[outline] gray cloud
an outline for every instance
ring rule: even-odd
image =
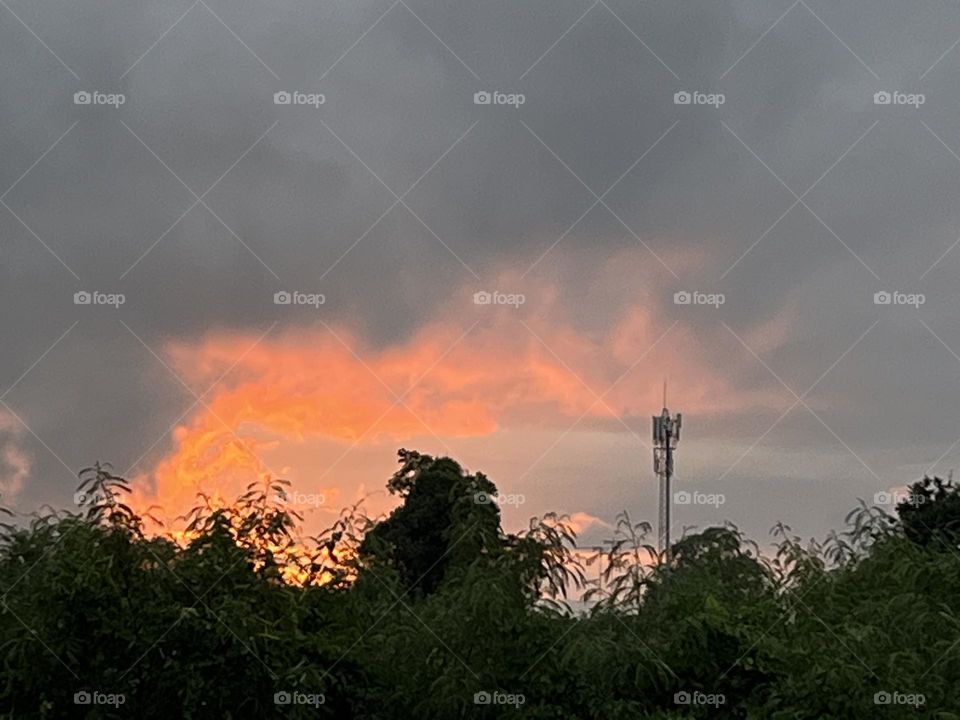
[[[496,2],[461,8],[431,0],[265,7],[213,1],[153,8],[12,2],[0,14],[2,190],[0,263],[0,393],[20,377],[75,320],[79,324],[3,398],[33,430],[15,437],[32,467],[18,505],[63,499],[70,469],[100,458],[132,464],[194,400],[118,319],[158,352],[167,339],[196,339],[215,329],[262,331],[278,318],[270,297],[280,288],[325,292],[324,319],[354,325],[374,348],[402,341],[445,308],[462,285],[487,285],[506,269],[559,282],[570,323],[584,333],[603,332],[628,308],[653,296],[665,326],[677,318],[698,337],[706,363],[745,392],[760,389],[801,394],[849,350],[807,398],[823,423],[799,405],[721,484],[734,496],[769,478],[750,506],[731,505],[731,520],[778,514],[787,504],[812,533],[827,528],[823,508],[847,507],[863,487],[900,482],[940,458],[960,433],[947,391],[958,379],[960,327],[955,316],[958,220],[953,200],[960,178],[957,66],[960,49],[941,56],[960,35],[960,18],[934,2],[874,5],[739,1],[682,3]],[[747,449],[780,414],[731,412],[729,417],[703,420],[702,443]],[[606,284],[603,262],[630,248],[644,254],[660,279]],[[724,293],[728,302],[713,315],[671,305],[669,295],[681,288]],[[606,518],[635,498],[622,478],[603,500],[572,495],[586,512]],[[124,292],[129,301],[113,315],[72,305],[74,291]],[[757,351],[770,370],[739,343],[778,318],[788,325],[785,338]],[[73,105],[73,92],[98,89],[127,95],[119,109]],[[278,89],[324,93],[320,109],[273,104]],[[524,93],[520,109],[472,104],[477,90]],[[920,309],[874,305],[875,291],[925,293]],[[874,105],[877,90],[926,94],[921,108]],[[725,94],[720,108],[674,105],[680,90]],[[723,474],[736,455],[696,461],[704,483]],[[772,449],[804,455],[802,471],[776,462]],[[280,331],[316,322],[308,313],[281,317]],[[943,473],[960,453],[955,447],[935,468]],[[627,420],[646,438],[645,414]],[[21,179],[21,175],[74,123],[73,128]],[[801,486],[810,489],[801,505],[789,505]],[[855,473],[855,489],[831,480]],[[627,475],[626,453],[613,466]]]

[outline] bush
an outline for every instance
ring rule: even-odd
[[[960,558],[956,546],[958,496],[953,484],[927,478],[912,487],[925,501],[901,505],[894,517],[863,506],[849,516],[847,529],[821,543],[803,541],[777,525],[773,552],[763,553],[734,527],[710,528],[677,541],[669,565],[645,542],[649,527],[622,514],[608,548],[603,586],[586,582],[566,519],[547,515],[516,535],[502,532],[493,483],[480,473],[469,474],[454,461],[401,450],[399,469],[387,485],[403,502],[391,515],[375,522],[353,507],[308,546],[294,535],[299,516],[271,500],[284,492],[282,480],[252,486],[230,507],[215,507],[203,496],[178,538],[145,534],[142,519],[124,501],[128,484],[102,464],[81,472],[82,512],[38,515],[13,521],[0,534],[0,716],[8,718],[412,718],[791,718],[955,717],[960,703]],[[590,611],[574,613],[564,598],[587,589]]]

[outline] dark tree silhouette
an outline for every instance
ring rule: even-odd
[[[908,496],[896,508],[905,534],[911,541],[924,546],[933,546],[943,550],[956,550],[960,539],[960,497],[957,486],[951,481],[936,477],[932,478],[926,477],[910,486]]]
[[[481,473],[468,475],[458,463],[448,458],[438,459],[402,448],[398,453],[401,466],[387,484],[390,492],[402,498],[404,503],[370,531],[360,547],[361,557],[370,564],[370,571],[376,573],[386,565],[398,574],[400,583],[405,590],[425,595],[436,592],[453,563],[464,565],[481,553],[494,554],[502,551],[504,546],[495,486]]]
[[[927,717],[948,720],[960,718],[960,565],[957,491],[952,483],[926,478],[912,486],[917,498],[900,506],[896,518],[865,504],[850,514],[847,527],[822,542],[803,542],[784,525],[775,526],[775,549],[763,552],[732,526],[706,528],[677,540],[669,565],[645,541],[650,526],[621,514],[602,566],[602,584],[591,588],[594,603],[575,613],[565,602],[565,592],[584,583],[572,533],[562,517],[534,518],[524,532],[503,533],[493,484],[481,473],[467,473],[456,461],[401,450],[400,466],[387,485],[402,502],[387,518],[375,523],[354,506],[314,540],[297,535],[298,515],[276,501],[287,485],[281,479],[252,484],[231,506],[215,506],[204,497],[186,519],[186,538],[151,535],[125,500],[130,486],[103,463],[82,471],[77,511],[15,516],[0,524],[0,719],[121,718],[347,718],[361,720],[453,719],[620,720],[887,718]]]

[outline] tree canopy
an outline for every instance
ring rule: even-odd
[[[453,460],[401,450],[399,468],[386,485],[402,502],[387,518],[368,519],[359,507],[345,509],[334,525],[308,541],[295,531],[301,518],[281,501],[286,483],[268,479],[223,508],[202,497],[177,536],[147,534],[143,520],[125,501],[130,485],[105,464],[81,471],[77,512],[53,511],[8,521],[0,534],[0,716],[8,718],[438,718],[776,718],[958,718],[960,705],[960,551],[957,547],[960,500],[953,482],[924,477],[892,516],[863,503],[848,516],[848,525],[821,542],[803,541],[782,524],[774,527],[772,549],[762,550],[733,526],[707,528],[677,540],[669,565],[646,541],[650,528],[622,513],[605,552],[590,554],[575,548],[576,538],[564,517],[534,518],[523,533],[506,533],[501,526],[496,486],[480,472],[470,473]],[[587,582],[586,572],[599,563],[602,582]],[[566,601],[583,593],[587,602],[574,608]]]

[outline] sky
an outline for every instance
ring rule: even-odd
[[[137,507],[159,506],[168,521],[191,507],[199,489],[230,499],[264,474],[289,479],[309,529],[325,527],[349,504],[384,513],[397,502],[383,492],[400,446],[454,458],[498,484],[507,530],[550,511],[570,514],[586,545],[602,542],[620,512],[655,522],[657,487],[651,461],[650,416],[660,412],[665,377],[670,409],[685,416],[676,465],[675,533],[733,521],[762,544],[778,521],[805,537],[824,537],[861,500],[871,504],[929,472],[945,476],[960,460],[960,325],[955,278],[960,267],[960,8],[941,2],[692,0],[684,3],[571,0],[454,4],[431,0],[263,3],[178,0],[146,7],[117,2],[4,0],[0,5],[0,153],[0,502],[19,512],[73,507],[77,471],[100,460],[132,480]]]

